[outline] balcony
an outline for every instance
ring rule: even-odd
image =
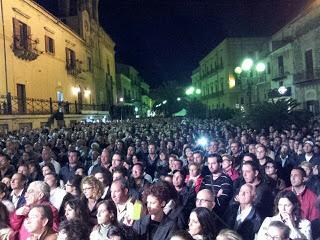
[[[67,73],[74,76],[78,76],[79,74],[83,72],[81,66],[82,62],[81,61],[77,59],[74,63],[73,61],[67,62],[66,67]]]
[[[317,69],[313,69],[313,71],[302,71],[294,74],[293,77],[294,83],[297,84],[310,83],[316,81],[320,79],[320,70],[318,67]]]
[[[287,87],[287,92],[285,94],[281,94],[279,93],[277,88],[275,88],[273,89],[268,92],[268,98],[270,99],[274,98],[287,97],[291,97],[292,93],[292,91],[291,87]]]
[[[272,78],[273,81],[278,81],[286,78],[289,74],[288,72],[280,72],[278,73],[273,75]]]
[[[217,92],[208,94],[202,97],[203,100],[211,99],[220,97],[224,95],[224,91],[219,91]]]
[[[38,58],[38,56],[43,52],[38,51],[36,48],[36,47],[39,42],[39,40],[34,40],[29,36],[24,37],[26,38],[22,38],[15,36],[13,38],[13,43],[11,46],[11,48],[15,56],[23,60],[30,61],[32,61]]]

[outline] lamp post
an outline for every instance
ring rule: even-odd
[[[122,122],[123,116],[122,110],[123,111],[122,109],[124,100],[124,98],[122,97],[119,98],[120,106],[120,113],[121,117],[120,115],[121,119],[121,123]]]
[[[234,71],[237,76],[237,80],[238,80],[241,87],[243,78],[241,77],[245,76],[247,85],[247,89],[248,104],[251,105],[252,101],[252,86],[253,82],[252,77],[253,79],[253,73],[256,72],[258,76],[263,72],[265,71],[266,67],[264,63],[263,62],[259,62],[255,63],[252,59],[248,58],[245,58],[242,63],[241,66],[242,67],[238,66],[234,69]]]

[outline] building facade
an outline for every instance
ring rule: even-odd
[[[98,1],[75,1],[61,0],[54,2],[57,6],[54,15],[35,1],[27,0],[17,0],[5,1],[1,0],[1,17],[0,42],[1,46],[0,51],[0,95],[5,96],[9,94],[15,102],[18,113],[24,114],[29,112],[32,107],[29,101],[36,99],[46,100],[50,98],[54,101],[72,103],[77,102],[80,107],[86,104],[104,104],[107,111],[114,104],[116,99],[114,50],[115,44],[99,25],[98,16]]]
[[[129,65],[117,63],[116,67],[117,97],[118,95],[117,104],[120,105],[131,106],[131,112],[135,111],[136,116],[137,115],[146,117],[150,111],[152,107],[152,100],[150,97],[150,88],[148,84],[144,81],[137,70],[133,67]]]
[[[201,90],[200,101],[206,105],[208,110],[227,107],[233,108],[238,107],[252,101],[254,97],[253,90],[249,90],[257,83],[250,81],[259,79],[263,76],[257,75],[252,71],[249,76],[242,74],[236,75],[234,71],[237,66],[239,66],[245,57],[250,57],[258,60],[259,56],[257,54],[261,47],[261,45],[267,40],[264,38],[226,38],[206,56],[199,62],[199,66],[194,70],[191,77],[193,86]]]

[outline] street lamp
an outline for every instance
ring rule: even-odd
[[[165,100],[161,103],[164,104],[168,103],[167,102],[167,100]]]
[[[288,90],[285,86],[280,86],[278,89],[279,94],[281,95],[285,95]]]
[[[177,101],[181,101],[181,98],[179,97],[178,96]]]
[[[123,112],[122,111],[124,110],[122,110],[124,99],[125,98],[121,97],[119,98],[120,106],[120,111],[121,117],[121,121],[122,123],[123,116]]]

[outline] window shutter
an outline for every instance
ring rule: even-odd
[[[68,69],[70,66],[69,67],[70,63],[70,57],[69,50],[70,49],[66,48],[66,65]]]
[[[52,41],[52,52],[54,55],[55,51],[55,40],[54,39],[50,40]]]
[[[48,52],[49,52],[49,39],[46,35],[45,37],[45,51]]]
[[[31,30],[30,26],[26,26],[27,28],[27,37],[26,35],[27,39],[27,48],[28,50],[32,50],[32,43],[31,34]]]
[[[13,18],[13,35],[14,47],[20,49],[21,47],[21,43],[20,28],[20,24],[19,20],[18,20],[15,18]]]

